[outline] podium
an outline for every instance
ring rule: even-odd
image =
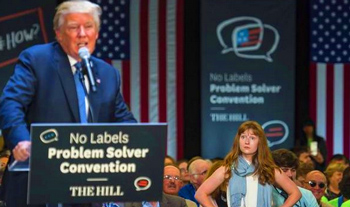
[[[114,201],[123,202],[160,200],[162,196],[163,174],[167,134],[167,124],[120,124],[114,123],[112,124],[31,124],[31,155],[28,163],[17,162],[13,167],[12,171],[29,171],[27,204],[64,203],[98,203]]]

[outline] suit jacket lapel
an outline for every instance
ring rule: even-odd
[[[65,93],[69,106],[74,117],[76,122],[80,121],[78,104],[78,100],[75,87],[74,76],[73,78],[71,67],[67,56],[64,52],[58,42],[55,46],[54,60],[55,62],[56,69],[60,78],[61,83]]]
[[[160,202],[160,207],[171,207],[171,201],[169,200],[168,199],[164,194],[163,192],[162,198],[162,202]]]

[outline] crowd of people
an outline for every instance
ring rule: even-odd
[[[184,199],[187,206],[210,207],[228,207],[271,206],[275,207],[284,206],[309,207],[345,207],[350,206],[350,174],[349,159],[340,154],[334,155],[327,165],[323,163],[315,163],[314,156],[321,156],[316,154],[312,155],[307,146],[291,149],[280,149],[270,152],[264,132],[260,125],[253,121],[247,121],[240,126],[234,139],[232,148],[225,158],[221,159],[216,158],[211,160],[196,156],[189,160],[176,160],[170,156],[166,156],[164,162],[163,193]],[[325,170],[319,169],[324,164]],[[118,203],[118,207],[126,204]]]
[[[298,146],[293,149],[280,149],[270,152],[266,143],[266,138],[260,125],[252,120],[241,124],[233,141],[232,149],[224,159],[211,160],[195,157],[188,161],[181,160],[177,162],[168,155],[165,159],[165,165],[178,165],[181,175],[181,188],[176,187],[178,193],[174,195],[193,201],[199,206],[227,206],[231,207],[236,206],[324,206],[350,206],[349,193],[350,186],[349,167],[349,159],[343,155],[337,154],[332,157],[327,166],[325,161],[326,151],[322,146],[324,141],[315,135],[313,122],[308,121],[304,126],[304,130],[309,132],[309,137],[316,137],[320,147],[316,153],[312,154],[308,145]],[[306,135],[304,139],[310,139]]]
[[[349,194],[350,190],[350,174],[349,159],[341,154],[335,154],[327,164],[323,154],[319,148],[317,153],[312,155],[308,145],[302,146],[298,146],[292,149],[280,149],[270,152],[266,143],[266,138],[262,128],[257,122],[251,121],[247,121],[240,126],[233,141],[233,145],[231,150],[224,159],[220,159],[210,160],[199,157],[192,158],[187,164],[187,170],[181,170],[181,177],[183,187],[178,190],[178,196],[195,202],[197,206],[214,207],[269,206],[288,206],[327,207],[331,206],[340,207],[350,206]],[[180,166],[186,166],[184,159],[176,163],[173,158],[167,156],[165,163]],[[313,126],[310,122],[306,122],[306,127]]]
[[[294,149],[280,149],[270,152],[264,132],[260,125],[253,121],[247,121],[240,126],[234,139],[232,148],[225,158],[211,160],[196,156],[189,160],[176,160],[170,156],[166,156],[164,162],[163,193],[170,195],[180,200],[188,206],[209,207],[228,207],[271,206],[275,207],[284,206],[309,207],[345,207],[350,206],[350,174],[349,159],[340,154],[334,155],[324,170],[319,170],[312,156],[321,156],[319,155],[311,155],[308,147],[298,147]],[[164,206],[163,201],[155,202],[152,206]],[[122,203],[113,203],[119,206],[128,206]]]

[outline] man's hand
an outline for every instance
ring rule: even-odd
[[[322,164],[324,161],[324,159],[321,153],[320,154],[320,150],[319,149],[316,156],[311,155],[311,152],[310,154],[314,159],[317,163]]]
[[[16,146],[12,151],[12,152],[14,156],[15,160],[22,161],[24,161],[28,159],[30,155],[30,151],[31,143],[30,141],[20,141]]]

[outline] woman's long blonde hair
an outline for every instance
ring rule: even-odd
[[[264,185],[265,183],[272,184],[275,182],[275,169],[280,169],[275,164],[272,157],[270,150],[267,143],[267,139],[261,125],[254,121],[247,121],[241,124],[234,139],[234,142],[231,150],[226,156],[224,160],[224,164],[226,171],[227,176],[226,181],[230,179],[232,175],[231,171],[232,167],[237,167],[238,161],[238,157],[242,154],[239,143],[240,139],[240,135],[247,130],[251,130],[255,135],[259,137],[258,148],[256,153],[253,157],[253,163],[255,167],[254,175],[258,175],[259,183]]]

